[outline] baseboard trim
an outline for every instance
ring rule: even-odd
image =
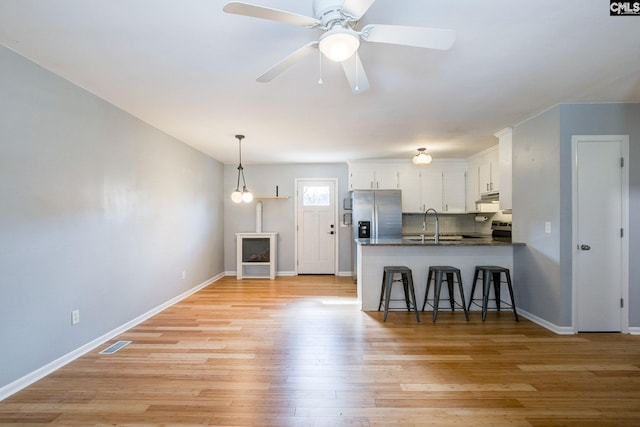
[[[640,327],[629,327],[628,330],[629,334],[634,335],[640,335]]]
[[[351,277],[353,275],[352,271],[339,271],[337,274],[337,276],[347,277]]]
[[[518,308],[517,310],[518,314],[539,325],[557,334],[562,335],[574,335],[575,333],[573,327],[559,326],[547,321],[524,310]]]
[[[296,276],[296,273],[293,271],[277,271],[276,274],[277,278],[279,276],[284,276],[282,277],[289,276]],[[237,271],[233,270],[235,271],[227,271],[223,272],[224,276],[231,276],[236,277],[237,275]],[[248,276],[245,278],[250,279],[252,278]]]
[[[34,383],[101,345],[118,335],[128,330],[173,305],[224,277],[223,272],[192,288],[177,296],[103,335],[74,350],[22,377],[0,388],[0,401],[1,401]]]
[[[275,276],[291,277],[296,275],[295,271],[277,271]]]

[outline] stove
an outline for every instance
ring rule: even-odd
[[[512,225],[511,221],[498,220],[494,220],[491,225],[492,233],[492,238],[507,239],[511,240],[512,234]]]

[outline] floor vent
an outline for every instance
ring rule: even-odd
[[[108,355],[113,354],[131,343],[133,342],[131,341],[117,341],[117,342],[98,353],[101,354],[106,354]]]

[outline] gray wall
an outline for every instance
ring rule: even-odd
[[[295,271],[295,178],[336,178],[338,182],[339,223],[342,219],[343,207],[342,201],[348,195],[348,164],[299,164],[243,165],[248,189],[256,196],[275,196],[275,186],[279,187],[279,196],[289,196],[289,199],[263,200],[263,232],[278,232],[278,253],[276,271],[287,273]],[[256,202],[236,204],[231,201],[229,196],[236,186],[237,180],[237,165],[224,165],[225,191],[225,235],[224,239],[225,255],[225,271],[236,271],[236,232],[254,232],[256,225]],[[339,272],[351,272],[351,229],[347,227],[338,227],[339,239]],[[243,151],[250,150],[250,144],[243,143]]]
[[[0,374],[1,387],[88,343],[201,283],[223,272],[223,168],[221,164],[8,50],[0,47],[0,262],[0,340],[3,344]],[[80,309],[81,323],[71,326],[71,312]]]
[[[640,266],[632,261],[640,258],[640,225],[633,217],[640,207],[640,104],[563,104],[514,127],[513,146],[513,212],[514,240],[526,242],[528,247],[514,251],[514,273],[518,282],[518,304],[527,311],[558,326],[569,327],[572,323],[572,270],[571,266],[572,248],[572,186],[571,135],[629,135],[630,140],[629,177],[630,196],[629,207],[630,213],[629,246],[629,323],[630,327],[640,327]],[[552,234],[544,234],[544,221],[552,221]]]

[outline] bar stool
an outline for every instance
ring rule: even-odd
[[[472,303],[478,306],[477,299],[474,299],[474,294],[476,287],[477,279],[482,278],[482,320],[484,321],[486,317],[488,306],[490,287],[493,282],[494,296],[497,311],[500,311],[500,306],[501,302],[512,308],[516,321],[519,321],[514,298],[510,272],[508,268],[497,266],[476,266],[474,276],[471,292],[471,297],[468,308],[469,310]],[[502,273],[504,275],[510,297],[510,303],[501,300],[500,294],[501,278]]]
[[[380,300],[378,310],[379,312],[384,303],[384,316],[383,320],[386,321],[391,301],[403,301],[399,299],[391,299],[391,291],[394,283],[403,283],[404,299],[408,311],[414,308],[416,320],[420,322],[415,295],[412,274],[412,270],[405,266],[385,266],[382,280]],[[394,274],[401,274],[401,279],[394,279]]]
[[[450,266],[431,266],[428,271],[425,296],[421,312],[428,303],[433,309],[433,322],[436,322],[440,298],[443,275],[447,283],[448,293],[451,311],[454,311],[456,305],[462,308],[464,312],[466,320],[469,321],[467,307],[465,301],[460,269]],[[457,281],[461,300],[461,304],[455,301],[454,280],[455,278]],[[434,296],[432,300],[428,300],[429,290],[433,279],[434,285]]]

